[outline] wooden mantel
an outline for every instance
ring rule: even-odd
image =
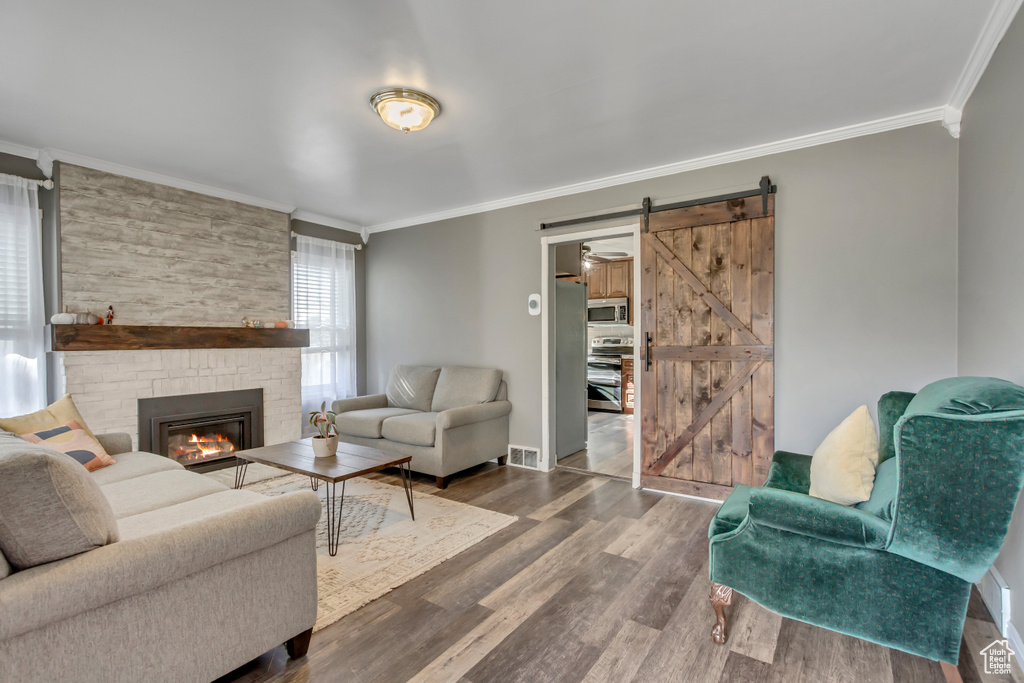
[[[282,348],[309,347],[309,329],[271,328],[150,326],[116,325],[47,325],[49,351],[153,350],[166,349]]]

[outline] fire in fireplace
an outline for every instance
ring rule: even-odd
[[[233,465],[236,451],[263,445],[262,412],[262,389],[238,391],[219,392],[139,400],[139,433],[140,449],[158,453],[176,460],[188,468],[205,471]]]

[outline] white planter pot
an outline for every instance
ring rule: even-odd
[[[325,439],[319,436],[312,437],[312,445],[315,457],[319,458],[332,457],[336,454],[338,443],[338,436],[330,436]]]

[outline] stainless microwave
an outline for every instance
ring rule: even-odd
[[[611,298],[609,299],[593,299],[588,301],[587,322],[591,325],[629,325],[629,298]]]

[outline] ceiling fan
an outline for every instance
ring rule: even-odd
[[[590,246],[584,244],[582,247],[582,257],[585,263],[591,264],[598,263],[607,263],[614,259],[628,256],[627,252],[616,251],[594,252]]]

